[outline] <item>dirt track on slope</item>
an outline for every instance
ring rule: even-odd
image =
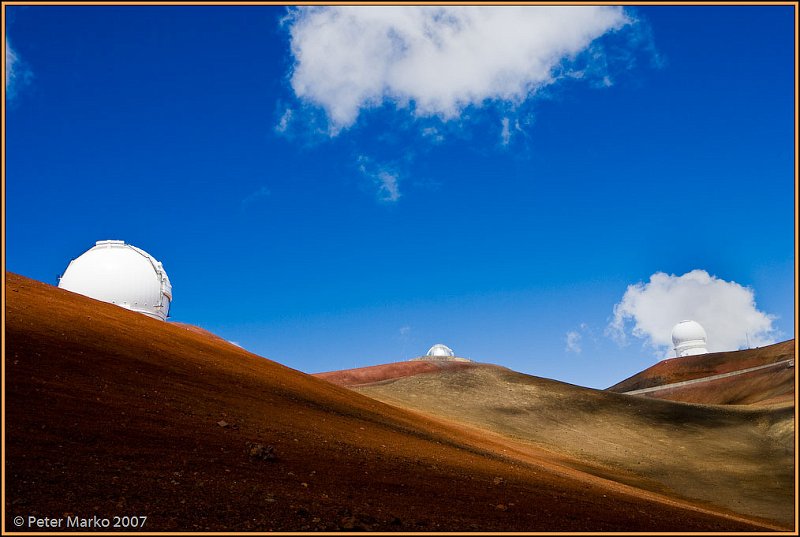
[[[703,378],[689,381],[684,386],[680,383],[657,387],[649,388],[647,393],[637,394],[667,400],[717,405],[751,405],[768,406],[792,404],[794,399],[795,372],[794,367],[784,362],[776,362],[760,369],[751,371],[727,373],[728,376],[720,378]]]
[[[793,358],[795,353],[795,343],[793,339],[768,346],[747,350],[711,353],[664,360],[610,387],[608,391],[619,393],[716,375],[781,361]],[[750,386],[748,394],[750,402],[757,400],[761,394]],[[794,384],[781,384],[784,394],[793,395]],[[774,390],[778,384],[771,383],[769,389]],[[773,397],[778,394],[765,394],[763,398]],[[723,400],[716,404],[726,404]]]

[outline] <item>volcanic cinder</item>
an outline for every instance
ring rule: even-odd
[[[160,321],[13,274],[6,274],[5,439],[6,531],[13,531],[13,517],[35,515],[41,517],[147,515],[146,531],[295,531],[324,530],[423,531],[757,531],[788,528],[780,517],[756,516],[713,503],[689,500],[666,487],[656,491],[584,468],[571,451],[546,448],[496,432],[391,405],[259,357],[202,331]],[[570,410],[576,428],[603,429],[594,406],[582,402]],[[601,395],[619,406],[649,402],[678,420],[682,415],[669,411],[676,403],[606,393]],[[542,407],[549,419],[565,420],[550,407]],[[517,407],[497,411],[513,416]],[[687,454],[686,466],[696,462]],[[702,426],[690,420],[689,429]]]
[[[424,370],[419,362],[404,362],[319,374],[320,377],[395,406],[500,435],[522,451],[545,449],[569,467],[642,489],[681,497],[699,505],[716,506],[754,517],[760,517],[790,527],[794,520],[794,368],[786,365],[794,355],[793,340],[764,348],[728,353],[707,354],[664,361],[604,392],[519,373],[491,364],[430,363]],[[611,393],[722,374],[756,366],[767,366],[748,373],[635,396]],[[690,404],[659,399],[668,399],[717,404]]]

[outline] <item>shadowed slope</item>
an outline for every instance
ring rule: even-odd
[[[517,458],[499,440],[381,403],[249,353],[224,341],[7,273],[5,390],[6,446],[6,521],[18,515],[68,516],[148,515],[146,530],[299,530],[324,529],[417,530],[751,530],[759,527],[727,514],[715,513],[560,467],[547,453],[530,451]],[[249,441],[274,446],[278,459],[268,462],[248,457]]]
[[[483,364],[469,369],[433,372],[356,387],[356,391],[385,402],[449,420],[489,430],[532,446],[543,447],[566,458],[565,463],[601,476],[651,490],[676,494],[750,515],[763,517],[790,525],[794,517],[793,406],[769,409],[694,405],[598,391],[517,373],[501,367]]]

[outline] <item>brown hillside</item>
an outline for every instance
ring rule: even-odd
[[[792,405],[777,407],[732,407],[695,405],[599,391],[517,373],[501,367],[484,364],[467,369],[433,372],[356,387],[356,391],[390,404],[496,433],[534,449],[546,449],[565,458],[564,464],[607,478],[650,490],[677,495],[708,505],[714,505],[752,516],[762,517],[790,525],[794,518],[794,410]]]
[[[340,386],[353,387],[365,384],[369,384],[426,373],[437,372],[444,370],[461,369],[469,368],[474,366],[474,362],[436,361],[405,361],[366,367],[320,373],[314,374],[314,376]]]
[[[711,376],[781,361],[793,358],[795,353],[795,344],[794,339],[760,348],[746,350],[712,353],[664,360],[612,386],[607,390],[619,393]]]
[[[595,477],[566,467],[545,451],[519,451],[502,439],[396,408],[272,362],[214,338],[8,273],[6,277],[5,332],[5,531],[18,530],[11,522],[14,516],[77,516],[148,515],[146,530],[367,530],[664,531],[739,531],[771,528],[718,509],[704,508]],[[248,442],[274,446],[277,459],[269,461],[250,458]]]
[[[728,405],[790,405],[794,403],[795,368],[785,363],[776,363],[774,367],[751,371],[727,377],[707,380],[687,385],[669,385],[661,389],[637,395],[648,397],[677,401],[707,404]]]
[[[225,342],[231,344],[231,343],[224,339],[201,327],[194,325],[180,322],[172,321],[168,321],[172,326],[176,326],[203,336]]]

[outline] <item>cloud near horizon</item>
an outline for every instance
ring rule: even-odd
[[[286,18],[294,63],[290,82],[296,96],[302,101],[324,110],[329,123],[329,134],[333,136],[354,124],[362,111],[389,103],[412,111],[416,117],[437,117],[445,121],[457,119],[467,107],[495,101],[517,106],[541,89],[564,77],[581,78],[586,71],[571,71],[564,66],[589,48],[595,39],[634,23],[622,7],[606,6],[326,6],[292,8]],[[508,126],[504,124],[503,141],[507,143]]]
[[[577,354],[581,354],[582,350],[580,343],[582,337],[580,333],[576,331],[568,331],[565,336],[566,345],[565,350],[567,352],[573,352]]]
[[[758,310],[755,301],[754,290],[732,281],[727,281],[711,275],[705,270],[696,269],[680,276],[658,272],[651,275],[649,281],[630,285],[619,303],[614,306],[614,316],[607,329],[607,333],[621,344],[626,344],[628,332],[654,349],[659,354],[670,357],[675,356],[672,350],[671,331],[675,324],[684,319],[696,320],[705,328],[708,338],[708,351],[713,352],[735,350],[746,347],[748,342],[752,348],[776,342],[777,332],[773,326],[774,316]]]

